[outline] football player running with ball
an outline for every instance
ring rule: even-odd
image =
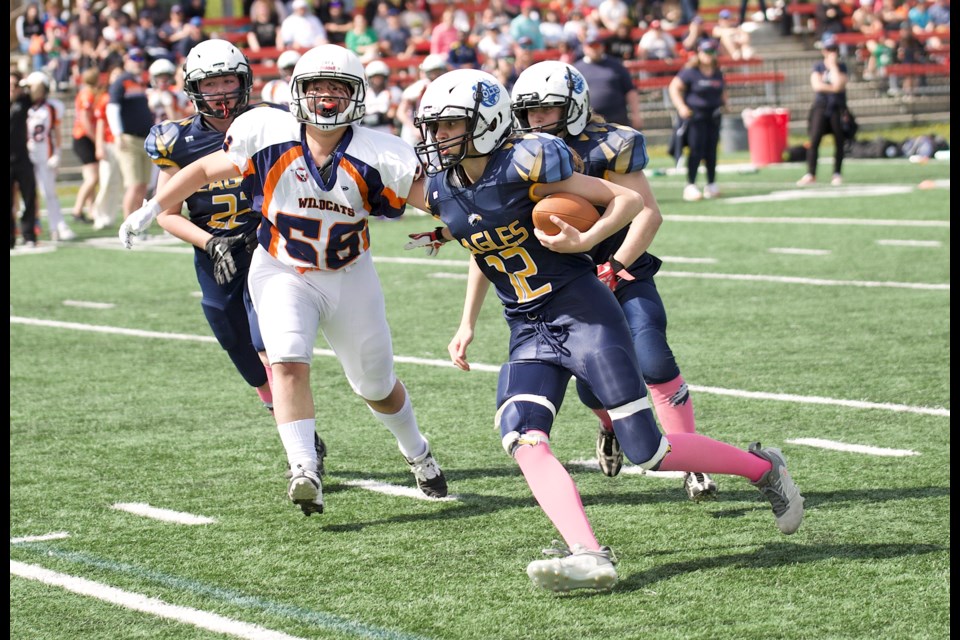
[[[338,45],[320,45],[305,53],[297,63],[291,81],[290,112],[258,107],[238,116],[227,131],[222,149],[191,164],[169,179],[140,211],[165,210],[211,182],[250,179],[254,203],[261,206],[262,218],[247,280],[272,371],[275,415],[292,472],[287,495],[306,515],[323,512],[324,503],[315,447],[316,412],[310,384],[310,370],[317,330],[321,330],[337,356],[353,390],[364,399],[375,417],[393,433],[422,493],[433,498],[447,496],[447,482],[419,428],[405,386],[395,377],[392,345],[382,290],[369,250],[369,215],[400,216],[412,184],[421,172],[414,149],[394,136],[367,130],[354,124],[362,119],[367,82],[358,56]],[[233,239],[224,251],[233,251]]]
[[[604,178],[640,193],[651,212],[589,250],[600,277],[614,292],[627,319],[639,364],[661,425],[665,434],[694,433],[696,429],[692,400],[666,337],[667,321],[666,311],[653,278],[663,262],[647,251],[662,221],[661,212],[644,173],[648,158],[643,134],[631,128],[609,123],[591,112],[588,86],[582,74],[573,66],[559,61],[545,61],[530,66],[521,73],[512,90],[512,107],[519,132],[540,131],[561,137],[584,160],[584,173]],[[616,476],[622,468],[623,454],[608,414],[586,384],[578,380],[577,389],[580,398],[601,419],[596,448],[601,471],[609,477]],[[717,485],[709,475],[701,472],[687,472],[682,483],[689,498],[695,501],[716,497]]]
[[[427,168],[425,191],[413,190],[410,201],[423,194],[424,208],[446,225],[438,233],[451,236],[472,253],[461,325],[447,347],[453,363],[464,371],[470,369],[466,354],[486,292],[493,282],[510,329],[509,361],[500,370],[495,418],[505,450],[516,460],[534,496],[567,544],[545,552],[556,557],[530,562],[526,571],[535,585],[555,591],[611,588],[618,580],[613,552],[597,542],[573,479],[551,451],[548,438],[571,375],[586,383],[607,411],[626,457],[644,469],[730,473],[748,477],[772,503],[778,526],[785,534],[795,533],[803,518],[803,501],[778,450],[754,447],[748,452],[694,433],[662,436],[652,415],[626,319],[610,289],[596,277],[595,264],[586,251],[628,225],[635,217],[653,215],[635,190],[575,171],[576,154],[557,136],[534,132],[512,137],[511,101],[504,87],[489,73],[464,69],[448,72],[433,82],[424,94],[416,120],[425,141],[416,147]],[[557,192],[575,193],[606,210],[597,223],[584,233],[554,217],[562,232],[549,237],[531,224],[535,201]]]

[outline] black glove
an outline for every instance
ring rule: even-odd
[[[245,237],[245,247],[248,254],[252,254],[255,250],[258,245],[258,239],[257,232],[256,230]]]
[[[228,237],[212,237],[206,244],[204,248],[206,253],[211,257],[214,263],[214,276],[217,284],[223,286],[232,281],[237,272],[236,264],[231,252],[233,248],[246,242],[244,234]]]

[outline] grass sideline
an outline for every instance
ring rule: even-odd
[[[669,314],[671,344],[692,391],[700,432],[743,447],[754,440],[782,448],[807,502],[806,520],[796,536],[781,536],[768,507],[744,479],[719,476],[720,500],[699,506],[685,500],[679,481],[625,473],[612,480],[576,461],[592,458],[595,422],[571,389],[555,425],[552,446],[575,477],[599,539],[619,553],[621,582],[611,593],[559,596],[534,590],[523,570],[556,536],[492,429],[496,374],[482,369],[467,374],[442,365],[462,304],[465,253],[448,245],[434,261],[401,249],[408,233],[435,226],[424,216],[370,223],[373,247],[386,295],[401,376],[457,501],[431,502],[375,493],[350,484],[364,479],[413,486],[394,442],[351,392],[333,358],[317,355],[312,378],[321,433],[329,446],[326,514],[305,519],[286,499],[282,448],[271,421],[214,342],[199,307],[189,248],[155,239],[130,252],[120,250],[114,232],[78,229],[82,239],[47,252],[11,253],[10,538],[69,532],[69,538],[10,544],[12,560],[301,638],[379,638],[392,640],[591,639],[943,638],[949,633],[950,551],[949,162],[848,161],[843,188],[794,189],[803,166],[781,165],[720,175],[724,198],[695,204],[681,201],[683,176],[650,177],[666,218],[651,250],[666,261],[657,281]],[[158,617],[11,574],[10,636],[34,640],[144,638],[208,640],[225,634]],[[495,298],[484,306],[470,361],[497,366],[505,357],[506,331]],[[139,502],[216,519],[211,525],[189,526],[149,519],[111,508],[117,502]],[[880,456],[799,444],[806,437],[917,453],[909,456]],[[109,308],[68,305],[65,301],[110,304]],[[940,188],[917,189],[924,180],[939,181]]]

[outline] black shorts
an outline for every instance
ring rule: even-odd
[[[95,143],[90,137],[84,136],[83,138],[73,138],[73,149],[83,165],[89,164],[97,162],[95,150]]]

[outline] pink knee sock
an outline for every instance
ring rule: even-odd
[[[770,462],[746,451],[701,435],[692,433],[678,433],[667,436],[671,449],[659,467],[659,471],[682,471],[737,475],[755,482],[772,467]]]
[[[554,456],[549,446],[545,441],[533,446],[523,445],[516,450],[515,458],[534,496],[547,516],[555,526],[569,547],[579,543],[590,550],[598,550],[599,546],[585,513],[579,493],[573,480],[563,466]],[[530,433],[539,435],[542,433],[535,431]]]
[[[662,429],[666,434],[685,433],[695,433],[696,429],[692,401],[689,395],[686,383],[681,375],[668,382],[648,385],[649,391]]]
[[[268,365],[264,365],[268,381],[268,385],[269,384],[271,389],[272,389],[273,383],[273,378],[272,367]]]
[[[256,389],[257,393],[261,400],[266,406],[271,407],[273,406],[273,399],[272,392],[268,384],[264,386]]]

